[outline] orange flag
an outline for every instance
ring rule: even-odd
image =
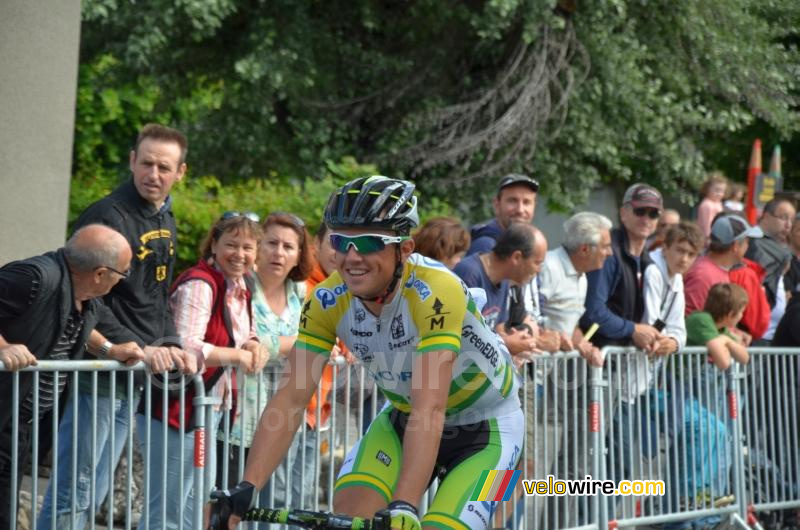
[[[748,188],[745,209],[746,216],[749,223],[755,224],[757,220],[758,214],[754,201],[755,197],[757,176],[761,173],[762,168],[761,139],[756,139],[753,145],[748,172],[748,177],[747,184]]]

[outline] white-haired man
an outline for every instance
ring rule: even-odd
[[[607,217],[593,212],[581,212],[570,217],[564,224],[564,239],[562,245],[548,252],[539,274],[541,302],[541,323],[545,328],[558,332],[561,337],[561,350],[566,351],[577,349],[589,364],[601,366],[603,361],[600,350],[584,338],[578,323],[583,312],[587,289],[586,273],[603,267],[604,262],[612,253],[610,230],[613,224]],[[552,467],[559,452],[564,417],[570,411],[580,414],[585,410],[575,406],[582,392],[573,392],[565,400],[561,398],[556,407],[553,399],[548,400],[547,410],[542,406],[532,407],[540,413],[529,423],[534,424],[540,434],[536,449],[534,474],[536,478],[544,478],[553,471]],[[547,385],[548,393],[554,397],[564,395],[558,390],[576,379],[575,362],[568,362],[565,368],[554,373]],[[541,515],[545,501],[539,500],[529,512],[534,515],[533,527],[542,527]],[[568,461],[575,461],[579,455],[585,454],[583,443],[584,437],[575,433],[569,439],[578,440],[577,454],[569,454]],[[563,514],[559,525],[566,524],[569,517],[578,511],[560,509],[552,512]],[[536,379],[537,391],[544,386],[546,370],[539,370]],[[581,421],[568,421],[568,429],[575,425],[582,425]],[[555,518],[547,525],[551,527],[556,524]]]

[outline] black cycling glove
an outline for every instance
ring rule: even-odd
[[[242,481],[232,489],[212,491],[210,495],[212,502],[210,522],[210,530],[228,530],[228,521],[231,515],[236,515],[241,518],[254,504],[257,493],[255,486],[247,481]]]

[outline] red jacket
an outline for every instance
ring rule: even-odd
[[[233,333],[230,324],[230,320],[224,294],[226,289],[225,279],[224,275],[201,259],[197,265],[186,270],[177,278],[170,291],[172,294],[181,284],[191,280],[198,280],[205,281],[212,288],[214,307],[204,335],[204,342],[223,347],[234,347]],[[168,424],[172,427],[178,429],[180,425],[180,401],[176,395],[170,393],[168,405]],[[184,413],[186,429],[193,428],[192,414],[193,410],[192,399],[195,394],[193,386],[190,384],[185,388]],[[209,367],[203,372],[204,386],[207,393],[224,373],[224,367]],[[154,390],[152,404],[152,413],[153,417],[160,420],[162,416],[162,400],[159,392],[157,398]],[[236,402],[237,394],[236,379],[235,375],[231,377],[232,387],[232,417],[236,410]],[[251,298],[251,292],[248,288],[247,293],[248,309],[252,317]]]
[[[746,258],[742,260],[745,265],[730,270],[730,281],[744,288],[748,295],[749,300],[742,317],[739,326],[743,328],[756,340],[760,339],[768,329],[771,311],[763,285],[766,272],[762,266],[755,262]]]

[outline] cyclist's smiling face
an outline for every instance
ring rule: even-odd
[[[400,246],[401,259],[405,261],[413,251],[414,241],[410,238],[398,244],[388,244],[381,250],[364,254],[358,252],[351,244],[345,253],[337,249],[335,253],[336,266],[350,292],[355,296],[363,298],[370,298],[381,296],[391,281],[397,261],[396,247]],[[333,232],[349,236],[356,236],[366,234],[381,234],[389,236],[397,235],[390,231],[370,229],[334,229]]]

